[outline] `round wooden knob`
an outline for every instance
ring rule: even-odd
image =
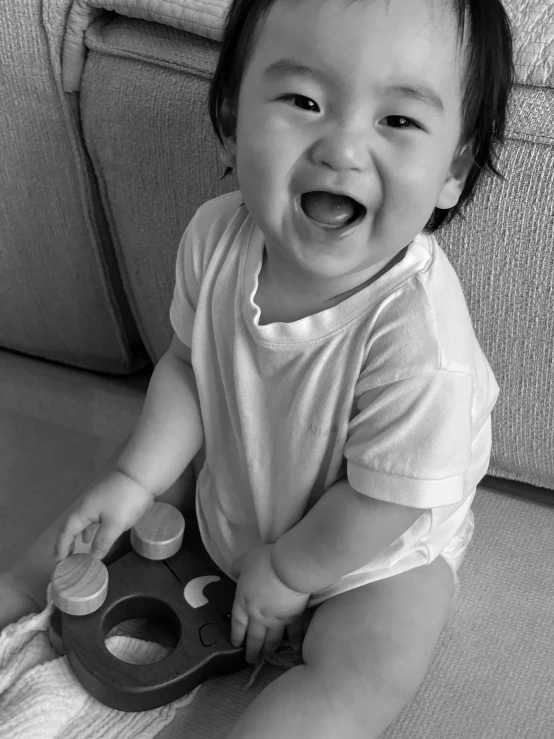
[[[185,525],[184,517],[178,509],[167,503],[160,502],[154,504],[131,530],[131,543],[136,552],[147,559],[162,560],[170,557],[179,551],[183,540]]]
[[[85,615],[93,612],[100,608],[106,599],[108,590],[108,570],[104,563],[88,554],[78,553],[69,556],[58,564],[52,577],[51,592],[53,602],[63,612],[73,615]]]

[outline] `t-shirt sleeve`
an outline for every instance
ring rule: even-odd
[[[466,374],[438,369],[427,373],[401,379],[374,387],[367,387],[367,381],[362,375],[359,381],[354,414],[350,422],[344,453],[347,461],[347,474],[350,485],[359,492],[380,500],[418,508],[430,508],[450,505],[462,501],[464,496],[463,477],[470,464],[471,438],[472,377]]]
[[[190,221],[181,240],[176,259],[174,292],[169,314],[172,326],[179,339],[186,345],[191,347],[197,307],[200,298],[202,282],[209,269],[210,262],[224,238],[231,244],[244,219],[244,211],[241,207],[243,200],[240,191],[233,191],[217,197],[202,204],[197,210]]]
[[[194,252],[198,242],[197,225],[194,217],[189,224],[180,242],[176,261],[174,293],[169,312],[171,324],[178,338],[186,345],[190,347],[192,342],[193,329],[200,289],[201,275],[201,267],[198,257]]]

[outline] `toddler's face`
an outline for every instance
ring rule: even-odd
[[[245,71],[239,96],[236,136],[227,146],[236,159],[237,175],[246,206],[266,237],[266,249],[310,277],[333,280],[361,274],[368,278],[412,240],[423,229],[435,207],[448,208],[456,204],[472,159],[468,148],[457,154],[461,127],[461,90],[462,70],[457,47],[457,24],[448,3],[438,0],[304,0],[293,2],[279,0],[260,24],[252,56]]]

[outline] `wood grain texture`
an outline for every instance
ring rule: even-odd
[[[51,593],[54,604],[65,613],[80,616],[92,613],[102,606],[106,599],[108,588],[108,570],[104,563],[88,554],[79,553],[71,555],[59,563],[55,569],[51,584]]]
[[[185,526],[185,520],[181,512],[176,508],[168,503],[158,502],[151,507],[131,530],[131,543],[136,552],[147,559],[156,560],[161,560],[169,558],[178,552],[183,541]]]

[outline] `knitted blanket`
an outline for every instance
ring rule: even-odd
[[[49,596],[47,608],[41,613],[27,616],[5,628],[0,635],[0,739],[116,739],[150,739],[172,720],[177,709],[192,702],[200,687],[170,704],[144,712],[134,713],[123,712],[107,707],[88,694],[74,676],[66,657],[60,657],[50,644],[47,628],[54,607]],[[166,649],[158,644],[126,636],[112,636],[107,639],[107,646],[115,655],[127,662],[155,662]]]

